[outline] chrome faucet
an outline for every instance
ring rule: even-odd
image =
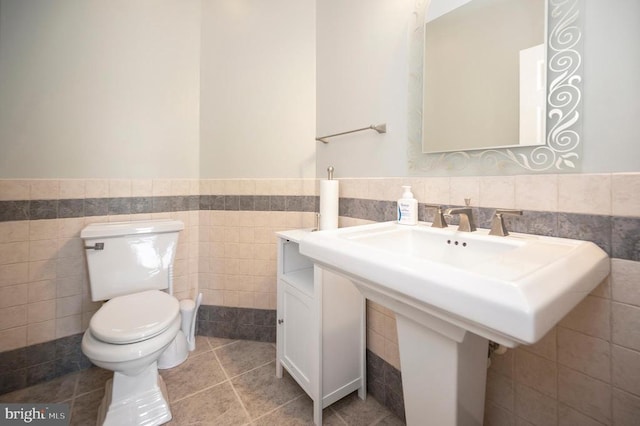
[[[431,227],[440,228],[445,228],[448,226],[444,217],[443,210],[443,206],[436,204],[425,204],[425,208],[431,208],[436,209],[432,223]]]
[[[490,230],[489,235],[502,236],[508,236],[509,233],[505,226],[503,218],[504,215],[521,215],[523,214],[522,210],[501,209],[497,209],[492,220],[492,225]]]
[[[473,218],[472,209],[468,207],[464,208],[450,208],[446,210],[444,214],[449,216],[456,215],[460,215],[460,222],[458,227],[458,231],[469,232],[476,231],[476,227]]]

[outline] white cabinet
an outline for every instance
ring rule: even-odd
[[[276,376],[282,378],[282,368],[286,369],[311,398],[314,402],[314,421],[316,425],[322,425],[322,409],[358,389],[359,398],[364,399],[366,395],[365,346],[365,298],[348,279],[314,265],[312,261],[299,253],[298,243],[308,230],[278,232],[277,309],[277,343]]]

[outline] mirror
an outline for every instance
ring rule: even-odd
[[[433,0],[427,11],[424,38],[423,95],[423,152],[441,152],[498,147],[544,145],[545,89],[546,66],[545,61],[545,0],[514,1],[510,0]]]
[[[433,0],[417,2],[415,13],[416,19],[410,47],[410,102],[408,167],[411,174],[475,175],[578,171],[581,157],[580,130],[582,78],[580,0],[537,0]],[[507,30],[503,32],[488,31],[487,27]],[[523,95],[528,87],[532,96]],[[527,64],[526,55],[534,57]],[[541,65],[546,53],[546,65]],[[533,78],[526,77],[527,72],[533,74]]]

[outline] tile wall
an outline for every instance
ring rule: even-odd
[[[99,303],[91,302],[82,243],[79,237],[80,230],[89,223],[108,221],[137,220],[169,217],[182,220],[186,226],[181,234],[175,262],[175,293],[179,298],[188,297],[197,281],[198,246],[197,242],[199,213],[182,206],[164,206],[168,200],[184,200],[199,193],[199,181],[192,180],[0,180],[0,352],[11,350],[73,335],[85,330],[92,315],[99,308]]]
[[[199,257],[198,276],[199,291],[203,292],[203,303],[207,305],[264,309],[276,309],[276,257],[277,253],[275,232],[290,229],[314,227],[317,208],[316,189],[317,183],[315,179],[239,179],[235,180],[202,180],[200,184],[201,191],[198,244]]]
[[[314,179],[239,179],[231,180],[112,180],[0,181],[0,352],[81,332],[97,306],[89,301],[86,275],[78,232],[87,222],[155,217],[177,217],[189,225],[181,237],[181,247],[176,268],[179,297],[191,297],[200,290],[207,305],[273,310],[275,306],[275,230],[314,226],[318,190]],[[468,197],[485,225],[494,207],[525,209],[525,216],[509,223],[513,230],[594,240],[612,255],[612,275],[538,344],[513,350],[493,358],[487,385],[487,424],[567,425],[572,424],[633,424],[640,416],[640,183],[639,173],[621,174],[517,176],[506,177],[341,179],[341,227],[393,218],[401,184],[411,184],[418,202],[461,206]],[[368,303],[368,349],[390,365],[400,369],[394,314],[384,307]]]

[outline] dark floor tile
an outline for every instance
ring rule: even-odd
[[[259,368],[257,368],[232,379],[232,383],[252,419],[255,419],[264,415],[284,404],[303,394],[303,390],[300,387],[291,377],[288,373],[284,372],[283,378],[279,379],[275,376],[275,361]]]
[[[190,352],[189,357],[193,357],[205,352],[212,350],[212,348],[207,337],[203,336],[195,336],[195,348],[194,350]]]
[[[95,425],[97,422],[97,418],[98,410],[104,394],[104,389],[99,389],[75,398],[71,412],[70,426],[82,426]]]
[[[209,351],[199,355],[188,358],[185,362],[174,368],[159,371],[167,386],[170,402],[176,401],[211,386],[216,385],[226,380],[224,373],[213,352]]]
[[[97,390],[104,389],[106,382],[113,377],[113,371],[103,369],[99,367],[93,367],[79,372],[78,383],[75,394],[78,395]]]
[[[248,424],[249,420],[248,416],[236,396],[230,384],[225,382],[201,392],[171,404],[171,408],[173,419],[167,425],[179,426],[196,424],[201,425],[221,426],[242,425]]]
[[[209,345],[214,349],[236,342],[236,340],[223,338],[215,337],[205,337],[208,341]]]
[[[257,426],[271,426],[275,425],[282,426],[314,426],[313,411],[313,401],[305,394],[280,407],[268,414],[257,419],[254,423]],[[344,422],[328,407],[323,410],[322,423],[323,426],[343,426]]]
[[[233,377],[275,360],[275,348],[273,344],[263,342],[243,341],[239,341],[235,343],[215,349],[215,351],[223,367],[229,376]]]
[[[368,397],[364,401],[359,398],[357,392],[353,393],[343,398],[332,405],[332,409],[336,411],[341,418],[349,425],[374,425],[391,414],[390,411],[383,406],[374,398]]]
[[[392,414],[384,418],[375,424],[375,426],[404,426],[405,424],[406,423],[396,416]]]

